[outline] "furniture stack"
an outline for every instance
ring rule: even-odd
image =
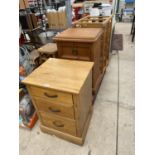
[[[58,53],[58,57],[64,59],[80,60],[85,61],[90,61],[94,62],[93,73],[93,78],[92,76],[93,82],[93,93],[92,91],[93,96],[93,100],[94,100],[98,90],[103,77],[104,72],[103,71],[103,64],[101,60],[100,59],[102,48],[102,37],[103,32],[101,28],[90,28],[92,29],[86,28],[82,28],[84,29],[78,28],[70,28],[66,30],[59,34],[54,37],[54,41],[57,43]]]
[[[27,85],[28,90],[38,114],[41,123],[40,127],[43,132],[55,135],[77,144],[82,145],[84,141],[89,124],[93,109],[93,104],[98,91],[109,61],[109,54],[111,35],[111,31],[112,17],[91,17],[89,16],[75,23],[73,27],[66,30],[56,35],[53,39],[57,46],[57,58],[50,58],[47,60],[27,77],[22,82]],[[85,26],[83,26],[83,21],[87,21]],[[45,47],[41,48],[42,51]],[[88,22],[88,20],[93,22]]]

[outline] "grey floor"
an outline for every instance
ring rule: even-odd
[[[117,63],[117,54],[111,55],[110,62],[103,80],[94,105],[94,111],[87,134],[85,142],[82,147],[71,143],[51,135],[45,134],[40,131],[39,126],[39,120],[31,131],[23,129],[20,129],[19,132],[20,139],[19,140],[19,147],[20,155],[115,155],[116,133],[116,122],[117,94],[118,81],[117,76],[118,72]],[[134,118],[135,114],[134,101],[134,72],[135,56],[134,49],[135,51],[134,43],[131,42],[130,29],[131,31],[131,24],[127,23],[118,23],[115,27],[115,33],[123,34],[124,50],[119,52],[120,60],[120,106],[119,117],[120,115],[119,124],[119,132],[118,155],[134,155]]]

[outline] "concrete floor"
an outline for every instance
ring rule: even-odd
[[[40,131],[39,126],[39,120],[31,131],[23,129],[20,129],[19,136],[20,136],[19,143],[20,141],[19,147],[20,155],[90,155],[115,155],[116,129],[116,125],[117,91],[117,86],[118,82],[117,76],[118,72],[117,65],[117,55],[111,55],[110,63],[108,67],[96,99],[94,107],[94,111],[87,134],[85,142],[82,147],[71,143],[51,135],[45,134]],[[130,30],[132,25],[128,23],[118,23],[115,27],[115,33],[123,34],[124,47],[123,51],[120,51],[120,107],[119,116],[120,114],[119,125],[119,136],[118,155],[134,155],[134,111],[135,113],[134,104],[134,66],[135,62],[134,57],[135,57],[134,50],[134,45],[131,41]]]

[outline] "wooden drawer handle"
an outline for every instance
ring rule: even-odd
[[[54,121],[53,124],[57,127],[64,127],[64,124],[60,123],[62,122]]]
[[[44,93],[45,96],[51,98],[57,98],[59,96],[57,95],[50,95],[46,93]]]
[[[54,109],[50,107],[48,109],[52,112],[57,113],[62,111],[58,109]]]

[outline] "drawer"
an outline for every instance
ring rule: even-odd
[[[63,45],[63,46],[61,45],[59,49],[61,50],[59,51],[58,52],[60,57],[63,58],[78,60],[82,60],[89,61],[91,60],[91,46],[90,48],[89,44],[80,44],[76,43],[73,47],[71,43],[71,46],[67,45]]]
[[[76,59],[74,60],[78,59],[78,55],[77,50],[75,47],[68,46],[64,46],[62,47],[61,48],[61,52],[60,57],[65,58],[72,59]]]
[[[50,114],[42,112],[40,112],[40,114],[42,121],[43,125],[47,126],[47,127],[55,129],[60,131],[63,132],[76,136],[76,130],[75,121],[73,120],[67,119],[59,116],[53,115],[55,114]]]
[[[28,87],[30,88],[31,95],[34,96],[43,98],[49,100],[50,102],[57,103],[65,103],[69,105],[73,105],[72,94],[58,91],[54,90],[51,90],[38,87],[32,86]]]
[[[66,117],[73,119],[74,119],[74,112],[73,105],[61,104],[60,102],[59,104],[57,103],[50,102],[46,100],[44,100],[40,98],[34,98],[35,102],[36,105],[38,110],[41,111],[50,113]]]

